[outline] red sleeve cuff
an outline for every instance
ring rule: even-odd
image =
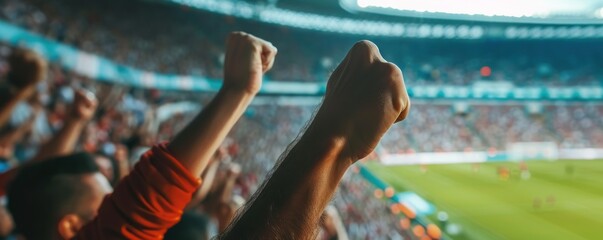
[[[170,151],[167,147],[167,143],[162,143],[152,148],[150,152],[157,157],[151,159],[151,163],[156,166],[158,170],[164,169],[168,169],[172,171],[161,171],[162,173],[167,175],[166,179],[183,190],[189,192],[189,191],[193,192],[197,190],[201,183],[202,182],[199,176],[193,176],[176,158],[171,155]]]
[[[174,158],[164,144],[160,144],[146,152],[130,174],[116,187],[115,191],[104,200],[94,221],[85,226],[78,234],[78,239],[161,239],[166,230],[179,221],[184,209],[191,199],[192,195],[200,185],[201,181],[200,177],[194,176]]]

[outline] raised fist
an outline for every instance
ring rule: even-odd
[[[47,62],[36,53],[30,50],[24,49],[15,49],[8,59],[10,70],[7,75],[7,78],[10,84],[20,89],[33,86],[44,79],[47,69]]]
[[[248,93],[255,94],[260,90],[263,74],[269,70],[273,65],[277,50],[271,43],[244,32],[234,32],[228,37],[224,68],[224,86],[226,89],[243,91]]]
[[[381,138],[390,127],[394,123],[405,119],[410,109],[410,101],[404,83],[401,71],[395,64],[384,61],[376,45],[368,41],[357,42],[330,77],[327,86],[326,95],[313,123],[310,127],[314,127],[318,131],[345,140],[345,146],[343,154],[354,161],[363,158],[373,151]]]
[[[74,90],[74,100],[72,105],[72,109],[71,116],[72,117],[78,120],[82,120],[86,121],[91,119],[94,115],[98,104],[98,102],[94,94],[86,90],[81,89],[79,90]]]

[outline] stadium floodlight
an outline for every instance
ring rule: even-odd
[[[588,26],[583,29],[583,36],[588,38],[596,36],[595,35],[595,28],[592,26]]]
[[[474,39],[477,39],[482,37],[484,33],[484,29],[480,26],[472,26],[470,30],[470,37]]]
[[[346,34],[392,37],[417,38],[478,39],[486,37],[500,37],[500,33],[493,31],[486,31],[486,27],[477,25],[470,26],[464,25],[443,25],[425,23],[420,25],[411,23],[389,22],[355,18],[331,16],[285,9],[276,7],[250,3],[245,1],[217,0],[168,0],[176,3],[216,13],[273,24],[305,29]],[[540,35],[545,38],[567,38],[571,33],[573,37],[603,37],[597,30],[593,30],[593,35],[581,29],[572,31],[560,26],[556,26],[542,31]],[[372,9],[375,4],[379,5],[390,4],[405,2],[418,4],[416,0],[395,1],[375,0],[340,0],[340,4],[360,3],[368,9]],[[507,38],[529,38],[531,31],[527,29],[507,28],[504,35]],[[457,2],[462,6],[466,6],[465,1],[457,0],[441,0],[441,3],[429,3],[437,0],[421,0],[425,8],[435,4],[434,6],[445,3]],[[519,11],[527,5],[540,4],[544,1],[552,3],[558,1],[563,2],[571,0],[532,0],[525,4],[521,4],[522,8],[513,7]],[[484,1],[494,5],[498,4],[521,1],[526,2],[521,0],[491,1],[487,0],[475,0],[479,4],[485,4]],[[603,24],[600,18],[596,24]],[[576,3],[574,7],[585,5]],[[584,0],[589,2],[598,0]],[[420,17],[427,16],[422,13]],[[538,34],[531,34],[537,37]],[[602,9],[597,9],[602,13]],[[476,16],[465,15],[471,17]]]
[[[516,38],[517,36],[517,31],[516,27],[512,26],[507,28],[506,28],[505,32],[505,36],[508,38]]]
[[[439,38],[443,36],[444,34],[444,27],[441,25],[434,25],[432,29],[432,36],[436,38]]]
[[[465,25],[462,25],[457,28],[457,36],[462,37],[460,38],[465,38],[469,36],[469,26]]]
[[[553,38],[555,35],[555,29],[552,27],[546,27],[542,32],[542,36],[545,38]]]
[[[575,1],[563,1],[533,0],[529,1],[519,0],[494,1],[488,0],[475,0],[471,1],[451,0],[434,0],[430,1],[422,0],[408,0],[402,1],[380,0],[357,0],[358,6],[362,8],[374,7],[383,8],[388,8],[405,11],[457,14],[470,15],[496,16],[519,17],[539,17],[546,16],[553,11],[569,10],[574,11],[580,10],[580,4],[576,4]]]
[[[527,27],[520,27],[519,29],[518,27],[517,36],[520,38],[528,38],[530,35],[529,31]]]
[[[603,18],[603,7],[601,8],[600,8],[594,12],[594,17],[597,18]]]
[[[455,38],[456,36],[456,28],[453,26],[449,25],[448,26],[447,25],[445,29],[444,36],[447,38]]]
[[[531,38],[538,39],[542,38],[542,29],[539,27],[532,27],[529,31],[529,37]]]
[[[592,22],[597,18],[603,18],[603,9],[599,9],[601,5],[601,1],[595,0],[584,0],[580,1],[570,0],[506,0],[502,1],[482,0],[462,1],[464,0],[406,0],[402,1],[380,0],[340,0],[340,4],[345,6],[345,8],[361,11],[391,15],[410,16],[419,16],[432,18],[451,19],[460,19],[469,20],[477,18],[484,21],[506,21],[510,20],[526,22],[538,21],[544,23],[547,21],[556,21],[568,23],[568,21],[582,21],[587,20]]]
[[[432,34],[432,30],[431,25],[426,24],[422,24],[419,28],[418,33],[419,37],[427,37],[431,35]]]
[[[569,33],[569,31],[567,27],[560,27],[555,29],[555,34],[557,37],[564,38],[568,37]]]

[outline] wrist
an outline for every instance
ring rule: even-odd
[[[12,84],[9,83],[5,85],[8,89],[9,94],[12,98],[22,100],[28,98],[35,90],[35,86],[26,86],[21,88]]]
[[[88,119],[86,119],[79,117],[74,116],[70,116],[66,118],[65,121],[64,125],[71,125],[79,127],[81,127],[87,123],[88,121]]]
[[[310,126],[298,142],[298,147],[305,149],[311,149],[320,156],[312,159],[320,159],[325,164],[331,165],[333,170],[345,172],[354,162],[352,157],[346,155],[345,149],[347,144],[347,139],[341,135],[328,133],[328,131],[324,131],[320,128]]]
[[[240,102],[245,103],[250,103],[256,95],[256,93],[242,89],[235,88],[229,87],[222,87],[218,93],[218,95],[224,96],[226,99]]]
[[[253,96],[257,95],[258,91],[246,89],[247,88],[240,88],[228,86],[223,86],[220,90],[220,92],[224,92],[230,94],[235,94],[243,96],[249,96],[253,97]]]
[[[220,91],[224,91],[245,95],[250,95],[254,96],[258,94],[261,87],[261,85],[257,86],[251,85],[253,86],[249,86],[242,84],[243,85],[231,84],[227,84],[227,82],[238,82],[235,80],[229,80],[231,81],[224,80],[224,83]]]

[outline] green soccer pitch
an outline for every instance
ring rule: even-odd
[[[449,223],[461,225],[461,233],[457,235],[447,235],[454,239],[577,239],[601,239],[603,235],[603,160],[596,161],[528,161],[527,165],[531,175],[529,179],[521,179],[520,163],[504,162],[479,164],[479,169],[472,164],[428,165],[423,171],[420,166],[386,166],[376,163],[365,164],[375,175],[395,188],[397,192],[413,191],[435,205],[438,211],[445,211],[449,216]],[[502,167],[506,167],[511,172],[507,180],[502,180],[498,172]],[[436,213],[425,217],[438,224]]]

